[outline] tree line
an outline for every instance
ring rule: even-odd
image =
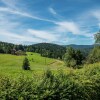
[[[77,68],[81,66],[79,65],[86,64],[90,64],[91,63],[92,64],[98,62],[100,62],[100,32],[96,33],[94,36],[95,42],[94,47],[89,53],[87,56],[83,55],[85,54],[80,51],[81,50],[76,50],[71,47],[67,48],[65,55],[64,54],[63,59],[64,61],[66,66],[69,67]]]
[[[20,45],[11,44],[13,43],[0,42],[0,53],[12,54],[21,55],[25,54],[25,52],[34,52],[42,54],[40,55],[42,56],[51,58],[62,59],[62,57],[65,53],[66,49],[67,48],[59,45],[47,43],[41,43],[33,45],[26,46],[24,45],[18,44]]]

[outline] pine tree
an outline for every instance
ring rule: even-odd
[[[24,57],[26,58],[24,59],[22,68],[25,70],[30,70],[30,66],[28,58]]]

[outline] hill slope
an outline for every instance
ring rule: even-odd
[[[22,70],[22,66],[23,60],[25,56],[19,56],[8,54],[0,54],[0,75],[2,76],[6,75],[4,76],[10,76],[17,77],[21,75],[19,74],[23,74],[22,73],[26,75],[27,76],[31,77],[34,73],[35,72],[39,74],[39,73],[43,73],[43,71],[44,71],[49,68],[49,69],[54,70],[54,69],[56,70],[62,67],[63,69],[62,65],[63,67],[63,62],[60,62],[60,64],[58,60],[49,58],[41,57],[40,54],[29,52],[27,52],[27,58],[28,58],[30,63],[31,71],[24,71]],[[53,64],[54,62],[54,66]]]
[[[74,48],[75,49],[79,49],[85,53],[86,53],[87,56],[89,52],[93,47],[93,45],[69,45],[63,46],[65,45],[60,45],[49,43],[41,43],[30,45],[25,46],[23,45],[17,45],[9,43],[4,42],[0,42],[0,53],[4,53],[11,54],[13,49],[17,51],[20,50],[30,52],[34,52],[39,53],[42,55],[40,56],[45,56],[51,58],[57,58],[62,59],[62,57],[65,53],[66,51],[66,47],[70,46]]]
[[[32,49],[33,49],[33,52],[36,52],[41,54],[41,56],[46,56],[50,58],[58,58],[62,59],[62,56],[65,54],[66,48],[60,45],[48,43],[40,43],[32,45],[31,45],[27,48]]]
[[[81,45],[69,44],[71,45],[67,45],[67,47],[70,46],[75,49],[89,49],[90,48],[91,49],[95,46],[93,45]]]

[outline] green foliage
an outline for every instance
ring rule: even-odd
[[[64,61],[66,65],[66,66],[75,68],[77,65],[81,65],[83,60],[85,59],[81,51],[79,50],[75,50],[71,47],[67,48],[67,50],[64,56]]]
[[[24,51],[25,47],[26,46],[11,44],[13,43],[0,42],[0,53],[12,54],[12,51],[13,49],[17,51],[19,50]]]
[[[100,62],[100,46],[95,46],[94,48],[90,53],[87,60],[87,63],[93,63]]]
[[[96,44],[100,44],[100,30],[99,32],[95,34],[95,42]]]
[[[61,61],[54,59],[50,58],[46,58],[46,66],[45,63],[45,57],[41,57],[41,55],[37,53],[27,52],[26,55],[27,53],[27,57],[29,61],[31,67],[31,71],[28,71],[22,70],[23,61],[25,57],[25,55],[15,56],[17,55],[5,54],[0,54],[0,75],[5,76],[17,77],[21,75],[19,74],[24,74],[29,77],[33,76],[33,75],[35,71],[37,75],[38,73],[38,76],[42,76],[40,75],[43,74],[43,71],[48,68],[52,70],[62,69],[66,68],[62,65],[64,64],[63,61]]]
[[[26,52],[34,52],[42,54],[40,55],[44,57],[54,58],[58,58],[62,59],[63,54],[64,56],[65,51],[65,47],[59,45],[47,43],[41,43],[27,46],[21,45],[17,45],[9,43],[4,42],[0,42],[0,53],[14,54],[17,55],[24,55],[26,50]]]
[[[26,58],[24,59],[22,68],[25,70],[30,70],[30,66],[28,58],[24,57]]]
[[[94,48],[93,48],[88,56],[87,61],[87,63],[93,63],[100,62],[100,30],[99,32],[95,34],[94,39],[95,37],[95,44]]]
[[[74,70],[72,73],[64,74],[64,72],[63,71],[58,73],[55,76],[54,73],[49,70],[46,71],[42,78],[39,78],[37,81],[34,77],[32,78],[21,77],[16,80],[6,77],[0,77],[0,96],[1,100],[37,100],[100,100],[100,65],[95,64],[93,65],[85,66],[85,67],[81,69],[77,69],[74,73]]]
[[[42,55],[40,56],[51,58],[62,59],[62,56],[65,54],[66,50],[66,46],[68,46],[68,45],[64,46],[55,44],[47,43],[40,43],[32,45],[24,46],[26,45],[16,45],[11,43],[1,42],[0,43],[0,53],[3,53],[17,55],[25,55],[25,52],[34,52],[39,53]],[[87,56],[89,52],[93,47],[93,45],[70,45],[72,47],[76,49],[80,49],[84,54],[86,56]]]
[[[64,56],[65,51],[65,47],[55,44],[47,43],[38,43],[40,44],[31,45],[30,48],[32,49],[33,47],[34,52],[36,52],[41,54],[41,56],[52,58],[58,58],[62,59],[63,54]]]

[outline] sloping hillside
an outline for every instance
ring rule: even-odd
[[[25,56],[19,56],[8,54],[0,54],[0,75],[2,76],[6,75],[4,76],[10,76],[17,77],[21,75],[19,74],[23,74],[22,73],[26,75],[27,76],[31,77],[34,73],[35,72],[39,74],[40,72],[40,74],[44,72],[42,71],[44,71],[49,68],[49,69],[54,70],[54,69],[56,70],[60,68],[63,68],[63,62],[60,61],[61,62],[59,65],[58,61],[59,62],[59,60],[53,59],[51,58],[41,57],[41,55],[37,53],[27,52],[27,58],[29,59],[31,71],[24,71],[22,70],[22,66],[23,60]],[[55,63],[55,66],[52,64]]]
[[[58,58],[62,59],[62,56],[65,54],[66,48],[60,45],[48,43],[40,43],[32,45],[31,45],[27,48],[32,49],[33,49],[33,52],[36,52],[41,54],[41,56],[46,56],[50,58]]]

